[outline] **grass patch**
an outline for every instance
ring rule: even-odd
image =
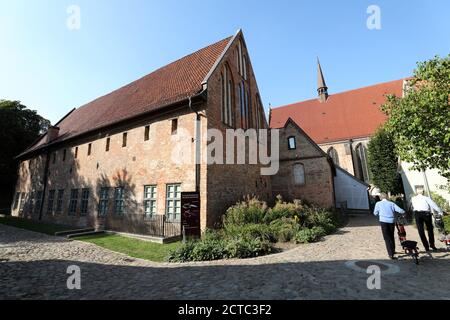
[[[126,237],[119,235],[107,235],[98,235],[78,237],[75,240],[91,243],[110,250],[128,255],[128,256],[157,262],[163,262],[168,254],[170,250],[178,249],[182,244],[178,242],[169,244],[159,244],[137,239]]]
[[[46,234],[54,236],[55,232],[59,232],[74,229],[73,227],[66,226],[36,221],[28,219],[14,217],[10,216],[0,217],[0,224],[2,224],[14,227],[28,230],[32,231]]]

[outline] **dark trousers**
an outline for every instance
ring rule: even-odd
[[[380,222],[383,236],[386,246],[387,251],[389,256],[394,256],[395,252],[395,236],[394,238],[395,230],[395,224],[393,223],[388,223]]]
[[[432,216],[430,212],[419,211],[415,211],[415,219],[418,230],[420,237],[426,251],[427,250],[428,251],[431,245],[431,247],[435,247],[434,231],[433,230]],[[428,232],[428,236],[429,242],[425,234],[424,225],[425,225]]]

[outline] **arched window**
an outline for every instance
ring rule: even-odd
[[[243,81],[239,84],[238,88],[239,92],[240,109],[241,121],[241,127],[245,129],[249,128],[249,123],[250,125],[249,118],[250,114],[249,113],[249,95],[247,90],[246,89],[245,82]]]
[[[355,150],[356,154],[356,158],[357,174],[360,179],[366,182],[369,182],[369,177],[367,161],[367,148],[362,144],[358,144]]]
[[[332,158],[334,164],[338,166],[340,165],[339,161],[339,157],[337,151],[332,147],[330,148],[329,148],[327,153],[330,158]]]
[[[294,184],[299,186],[304,185],[305,185],[306,182],[305,177],[305,169],[303,164],[299,163],[298,164],[294,164],[293,170],[294,180]]]
[[[229,66],[225,66],[221,74],[221,80],[222,102],[222,120],[225,124],[230,126],[234,126],[234,120],[232,102],[232,96],[233,84],[230,71],[228,67]]]

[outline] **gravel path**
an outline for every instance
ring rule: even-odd
[[[52,237],[7,226],[0,224],[0,299],[237,299],[450,299],[450,253],[444,251],[428,255],[421,253],[421,263],[418,267],[406,256],[397,261],[387,260],[380,229],[375,219],[369,216],[352,217],[347,227],[317,243],[299,246],[294,249],[278,254],[246,260],[234,260],[181,264],[155,263],[133,258],[106,250],[91,244]],[[378,264],[382,270],[380,290],[368,290],[367,285],[368,274],[357,266],[365,267]],[[66,284],[68,276],[67,268],[72,265],[81,267],[81,290],[68,290]],[[408,237],[417,241],[417,231],[412,227],[407,227]]]

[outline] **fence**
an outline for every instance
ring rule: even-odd
[[[181,231],[181,225],[180,221],[168,221],[165,215],[156,215],[144,218],[144,222],[146,227],[146,235],[168,238],[172,237],[181,236],[182,232]]]

